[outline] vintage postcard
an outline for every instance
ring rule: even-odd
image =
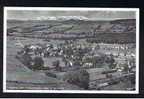
[[[3,70],[3,92],[34,93],[85,93],[128,94],[139,94],[139,8],[80,8],[58,7],[4,7],[4,52],[3,57],[4,61]]]

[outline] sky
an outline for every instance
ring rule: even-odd
[[[11,19],[24,20],[29,20],[36,19],[40,17],[51,17],[66,16],[82,16],[88,18],[90,20],[107,20],[122,19],[135,19],[136,16],[134,11],[54,11],[56,10],[52,11],[40,11],[36,10],[38,11],[34,10],[36,11],[28,10],[8,10],[7,13],[7,19]]]

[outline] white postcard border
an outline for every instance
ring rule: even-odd
[[[94,93],[111,94],[138,94],[139,92],[139,8],[78,8],[62,7],[4,7],[4,15],[3,19],[4,23],[3,30],[4,30],[3,37],[4,35],[3,40],[3,92],[6,93],[83,93],[90,94]],[[6,52],[7,48],[6,50],[7,44],[7,32],[6,34],[7,30],[7,10],[30,10],[28,11],[32,10],[45,11],[135,11],[136,13],[136,90],[132,91],[115,90],[7,90],[6,87],[6,54],[7,56]]]

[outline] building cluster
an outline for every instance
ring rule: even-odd
[[[30,56],[33,60],[36,57],[40,57],[45,60],[44,62],[48,60],[46,59],[53,57],[60,57],[62,62],[64,62],[64,66],[60,66],[62,67],[75,68],[81,68],[79,67],[86,68],[115,68],[123,70],[125,65],[131,67],[132,61],[129,61],[133,59],[133,65],[135,65],[135,53],[127,51],[133,47],[132,45],[127,45],[109,44],[102,44],[104,43],[96,44],[89,44],[83,43],[81,44],[76,41],[72,40],[67,40],[63,43],[61,43],[56,45],[48,43],[49,44],[41,44],[29,45],[25,45],[23,48],[18,54],[22,55],[26,54]],[[59,61],[60,64],[60,60],[54,60],[53,58],[53,62],[58,61]],[[113,51],[116,50],[118,51]],[[129,54],[127,53],[129,52]],[[129,55],[129,57],[127,56]],[[126,51],[128,52],[125,52]],[[123,54],[124,53],[126,54]]]

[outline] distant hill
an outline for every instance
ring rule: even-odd
[[[121,19],[117,20],[111,21],[112,24],[116,23],[114,24],[119,23],[125,23],[129,24],[132,23],[136,23],[136,19]]]
[[[104,34],[102,35],[108,34],[105,36],[109,36],[113,34],[119,34],[114,36],[117,37],[121,36],[120,34],[124,34],[122,33],[126,34],[119,38],[125,38],[124,36],[128,36],[129,37],[125,37],[129,39],[128,43],[129,42],[134,42],[131,37],[135,37],[136,31],[136,19],[127,19],[109,20],[98,20],[100,21],[86,20],[71,19],[67,20],[31,20],[27,21],[21,20],[8,20],[8,35],[22,36],[29,37],[48,38],[52,38],[59,39],[63,38],[67,39],[74,38],[79,38],[95,37],[100,33]],[[119,41],[121,39],[119,39],[115,41]],[[129,36],[130,35],[134,35],[133,36]]]

